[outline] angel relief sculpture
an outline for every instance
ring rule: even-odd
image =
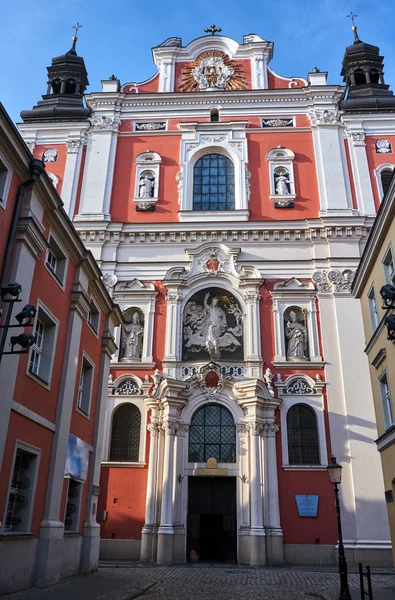
[[[221,354],[229,352],[233,353],[242,348],[243,337],[242,312],[232,296],[220,292],[214,296],[209,292],[205,293],[203,303],[199,303],[199,294],[186,304],[184,315],[184,347],[187,357],[192,358],[189,353],[202,353],[202,357],[208,354],[211,360],[220,360]]]

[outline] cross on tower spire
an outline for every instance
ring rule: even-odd
[[[210,28],[206,28],[204,31],[207,33],[210,33],[214,36],[217,31],[219,33],[223,30],[220,28],[216,28],[216,26],[215,24],[211,24]]]
[[[355,24],[355,18],[359,17],[358,16],[358,15],[353,14],[352,10],[348,16],[347,14],[347,18],[350,18],[352,22],[352,29],[354,33],[354,43],[356,43],[360,42],[360,40],[357,31],[357,27]]]
[[[79,22],[76,22],[78,23],[74,26],[71,27],[76,30],[75,33],[76,34],[72,37],[73,43],[72,50],[75,51],[76,49],[76,42],[78,39],[77,35],[78,33],[78,29],[82,27],[84,25],[79,24]]]

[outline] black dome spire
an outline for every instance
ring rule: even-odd
[[[50,67],[47,67],[48,75],[48,83],[47,92],[32,110],[25,110],[20,113],[24,122],[45,121],[78,121],[87,119],[90,110],[84,106],[83,95],[89,83],[87,71],[82,57],[78,56],[76,50],[77,36],[74,36],[72,48],[67,53],[53,58]],[[76,29],[82,26],[77,24]]]

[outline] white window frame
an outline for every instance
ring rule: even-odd
[[[59,182],[59,177],[58,177],[53,173],[46,171],[48,172],[46,172],[53,185],[56,190]]]
[[[48,247],[46,252],[45,263],[44,263],[47,270],[62,290],[63,292],[65,289],[65,284],[67,276],[68,264],[68,256],[61,243],[59,243],[58,238],[50,231],[48,239]],[[55,257],[56,263],[55,268],[52,267],[50,257],[51,256]],[[57,248],[51,248],[51,242],[56,245]]]
[[[385,431],[395,424],[394,417],[394,413],[392,403],[392,398],[390,389],[389,385],[388,374],[387,369],[385,369],[378,379],[383,415],[383,419]]]
[[[386,251],[382,260],[384,275],[384,279],[386,284],[390,284],[395,286],[395,256],[393,250],[391,242]],[[391,263],[393,268],[390,267]]]
[[[31,533],[31,524],[35,500],[35,497],[41,458],[41,449],[16,439],[15,444],[10,474],[7,491],[4,514],[1,531],[2,535],[18,535]],[[12,481],[17,453],[18,449],[29,453],[35,455],[36,459],[33,466],[33,473],[31,477],[31,483],[28,489],[29,502],[27,512],[25,515],[25,520],[26,526],[21,529],[6,529],[5,525],[8,505],[9,501],[9,496],[12,490]]]
[[[378,307],[374,284],[372,284],[367,294],[369,311],[370,318],[372,330],[373,334],[375,332],[380,322],[380,318],[378,310]]]
[[[378,190],[380,202],[382,202],[384,195],[384,191],[382,185],[381,176],[381,172],[384,170],[394,170],[395,168],[395,164],[388,163],[384,163],[375,169],[375,173]]]
[[[91,297],[90,302],[90,309],[87,316],[87,323],[90,329],[97,338],[99,334],[101,315],[100,311],[96,302]],[[94,309],[94,311],[91,310],[92,306]],[[92,318],[92,314],[93,316],[95,318]]]
[[[299,373],[289,377],[282,384],[276,384],[278,391],[278,396],[282,401],[280,409],[281,436],[283,468],[291,470],[321,470],[327,467],[327,447],[325,425],[325,411],[323,394],[319,393],[322,388],[322,383],[319,388],[312,378]],[[296,404],[305,404],[314,410],[316,416],[318,436],[320,463],[317,465],[289,465],[287,421],[287,414],[290,408]],[[315,393],[307,394],[297,394],[291,395],[286,393],[287,388],[290,387],[294,379],[301,379],[305,380],[307,384]]]
[[[65,507],[64,508],[64,533],[66,534],[79,533],[79,527],[81,512],[82,498],[84,490],[83,486],[83,482],[69,477],[65,479],[69,480],[68,481],[67,486]],[[78,486],[79,491],[78,506],[77,510],[74,514],[73,521],[73,525],[71,529],[66,529],[66,519],[67,503],[70,484],[71,481],[75,482]]]
[[[47,389],[50,389],[54,362],[57,348],[57,341],[59,325],[59,321],[47,307],[43,303],[39,298],[36,305],[37,311],[37,315],[35,319],[32,333],[34,337],[36,334],[37,323],[41,322],[45,326],[43,334],[41,347],[35,344],[30,347],[27,365],[26,374],[35,381]],[[46,368],[48,375],[44,377],[30,370],[30,365],[32,361],[32,357],[33,351],[40,355],[39,364],[39,370],[42,363],[43,356],[48,359],[47,353],[50,353],[49,363]],[[47,320],[51,322],[51,328],[54,327],[52,335],[51,348],[45,346],[45,337],[48,341],[48,332],[46,335],[46,329],[49,329],[48,325],[44,322]]]
[[[94,379],[95,369],[95,365],[88,355],[83,350],[82,356],[78,382],[77,401],[76,409],[80,414],[89,419],[92,401],[92,396]],[[85,385],[84,378],[84,370],[90,371],[90,381],[88,382],[89,388],[88,392],[84,385]],[[87,411],[83,408],[81,400],[85,392],[89,398]]]
[[[7,203],[12,177],[13,171],[10,165],[1,152],[0,154],[0,160],[4,165],[6,169],[6,172],[4,176],[4,184],[1,190],[0,187],[0,207],[5,210]]]

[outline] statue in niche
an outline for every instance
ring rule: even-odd
[[[152,198],[154,194],[155,179],[154,174],[150,171],[146,171],[141,174],[139,185],[139,198]]]
[[[298,320],[298,316],[294,310],[289,311],[289,317],[286,321],[285,326],[285,335],[288,341],[287,352],[287,360],[295,361],[310,360],[307,355],[308,335],[306,325],[305,312],[304,315],[304,321],[303,323]]]
[[[123,327],[123,336],[122,345],[124,353],[123,360],[141,361],[142,345],[144,331],[144,327],[140,323],[140,317],[138,312],[134,312],[131,321],[125,321]]]
[[[211,360],[218,360],[224,350],[232,352],[236,351],[243,343],[236,338],[241,338],[243,334],[243,329],[241,321],[242,313],[239,307],[235,303],[232,297],[223,293],[220,297],[216,295],[210,300],[211,295],[208,291],[204,297],[203,305],[192,300],[186,304],[184,315],[184,348],[197,353],[202,351],[207,352]],[[232,315],[233,327],[229,321],[228,315]],[[224,307],[219,306],[220,300]]]
[[[290,181],[288,172],[285,168],[275,169],[274,175],[275,181],[275,193],[278,195],[290,195],[290,186],[289,188]]]

